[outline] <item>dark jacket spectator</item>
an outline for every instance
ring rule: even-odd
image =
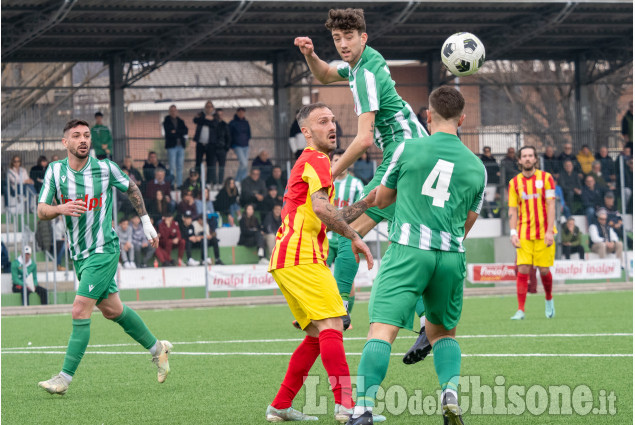
[[[4,243],[2,241],[1,246],[1,267],[2,273],[9,273],[11,270],[11,263],[9,255],[8,250]]]
[[[151,151],[148,155],[148,159],[145,162],[143,166],[143,171],[144,181],[148,182],[155,179],[155,173],[156,169],[160,168],[166,170],[166,167],[158,159],[156,152]],[[166,171],[166,176],[168,172]]]
[[[556,157],[555,152],[553,146],[547,146],[543,155],[543,171],[550,173],[556,179],[558,178],[561,171],[562,164],[560,160]]]
[[[258,254],[261,264],[267,264],[268,262],[265,258],[265,250],[264,252],[265,243],[260,224],[257,218],[254,214],[254,209],[252,205],[247,205],[245,212],[240,221],[240,235],[238,245],[250,247],[258,247]]]
[[[240,204],[244,207],[249,204],[253,204],[257,206],[259,203],[263,201],[267,191],[265,183],[260,177],[260,170],[253,167],[248,177],[243,180],[241,188]]]
[[[45,172],[48,165],[48,159],[44,156],[40,156],[37,161],[36,165],[35,165],[30,169],[29,176],[33,182],[35,190],[39,193],[42,186],[43,181]]]
[[[577,158],[573,153],[573,147],[571,143],[564,143],[563,150],[558,157],[559,164],[560,170],[562,170],[564,161],[568,160],[572,161],[574,172],[578,174],[580,179],[583,177],[582,170]]]
[[[367,152],[364,152],[360,158],[355,162],[353,174],[354,172],[355,177],[359,178],[364,184],[368,184],[373,177],[375,170],[375,166],[374,161],[370,160]]]
[[[248,121],[244,116],[240,118],[237,112],[234,116],[233,120],[229,123],[229,127],[231,135],[232,145],[243,147],[248,146],[251,138],[251,132],[250,125]]]
[[[272,174],[265,182],[267,187],[276,186],[277,191],[278,195],[278,198],[281,202],[283,199],[284,193],[286,189],[286,179],[283,178],[282,173],[282,169],[278,166],[274,166],[272,170]]]
[[[504,183],[507,185],[509,181],[519,173],[518,158],[517,160],[514,147],[508,148],[506,156],[501,160],[501,177],[505,179]]]
[[[182,191],[191,191],[193,196],[196,198],[200,197],[202,190],[201,180],[199,174],[198,170],[195,168],[191,168],[189,171],[189,176],[183,183],[182,188],[181,186]]]
[[[233,219],[240,209],[238,202],[239,194],[238,188],[236,187],[234,179],[230,177],[226,179],[222,189],[218,193],[214,202],[214,207],[217,212],[226,216],[230,225],[233,225]]]
[[[193,120],[193,122],[197,125],[193,139],[194,142],[204,147],[210,144],[215,146],[217,144],[216,137],[215,125],[213,116],[214,112],[214,107],[212,103],[208,101],[205,106],[205,109],[197,114]],[[197,169],[200,165],[198,158],[198,148],[197,151]],[[207,126],[207,129],[203,128]]]
[[[184,192],[182,201],[179,204],[177,208],[177,213],[180,219],[185,215],[189,214],[194,220],[198,217],[198,210],[193,197],[192,192],[186,191],[188,192]]]
[[[562,188],[565,203],[573,213],[574,205],[575,196],[581,196],[582,192],[582,185],[577,173],[574,170],[573,163],[569,160],[565,161],[562,169],[559,175],[558,184]]]
[[[262,150],[256,158],[252,162],[252,169],[260,169],[260,178],[263,182],[267,180],[272,174],[273,164],[269,158],[269,154],[266,150]]]
[[[164,117],[163,125],[165,136],[165,148],[168,149],[179,146],[186,147],[186,137],[188,133],[188,128],[183,120],[179,116],[173,117],[168,115]]]
[[[218,109],[215,115],[214,120],[216,123],[217,138],[216,145],[216,149],[219,149],[227,151],[231,148],[232,142],[231,130],[230,129],[229,124],[222,119],[222,109]]]
[[[500,169],[496,159],[492,156],[490,147],[486,146],[483,149],[483,154],[479,156],[485,167],[487,174],[487,184],[498,184],[500,176]]]
[[[258,209],[262,220],[267,214],[273,210],[274,205],[279,204],[280,200],[278,199],[278,195],[276,186],[272,184],[268,189],[267,193],[264,198],[262,202],[259,204]]]
[[[597,209],[603,205],[603,193],[595,184],[595,179],[590,175],[585,178],[585,184],[582,190],[581,199],[582,197],[582,202],[588,221],[589,226],[594,222]]]
[[[134,179],[136,184],[140,185],[139,184],[143,182],[143,177],[141,173],[138,169],[134,167],[131,155],[124,156],[124,160],[121,166],[121,171],[127,171],[129,176]]]
[[[153,221],[156,228],[164,216],[171,214],[172,208],[169,201],[166,197],[162,190],[158,190],[155,194],[155,198],[147,202],[147,208],[148,214]]]
[[[623,137],[625,142],[633,142],[633,103],[634,102],[630,101],[628,110],[626,112],[623,117],[621,125],[621,133]]]
[[[161,168],[157,168],[155,171],[155,179],[151,180],[146,183],[146,198],[151,199],[155,199],[157,190],[161,190],[165,194],[170,195],[171,186],[169,182],[165,178],[165,170]]]
[[[616,178],[615,165],[614,160],[609,156],[608,152],[608,148],[605,146],[601,146],[599,152],[595,156],[596,160],[600,161],[602,174],[607,182],[608,183],[615,182]]]

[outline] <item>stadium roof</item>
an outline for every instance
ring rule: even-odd
[[[444,38],[455,32],[466,31],[475,33],[486,45],[488,59],[573,59],[577,58],[633,60],[633,3],[629,1],[597,2],[460,2],[378,1],[356,2],[280,1],[64,0],[2,0],[2,62],[35,61],[107,61],[118,55],[124,62],[182,60],[267,60],[278,58],[301,59],[293,43],[294,37],[300,35],[312,36],[319,55],[327,59],[336,59],[332,41],[324,26],[327,10],[333,7],[362,7],[365,11],[370,43],[388,59],[426,59],[437,56]]]

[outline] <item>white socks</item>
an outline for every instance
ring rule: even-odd
[[[264,258],[264,250],[263,248],[259,248],[257,252],[257,254],[260,258]]]
[[[367,411],[373,412],[372,411],[372,407],[368,406],[363,406],[357,405],[354,407],[353,418],[354,419],[355,419],[359,417],[365,413]]]
[[[73,377],[64,372],[60,372],[61,373],[58,375],[62,376],[69,384],[72,381]]]
[[[425,315],[424,315],[420,317],[420,324],[421,328],[424,328],[425,326]]]
[[[159,341],[157,338],[157,340],[153,346],[149,349],[151,355],[156,355],[158,350]]]

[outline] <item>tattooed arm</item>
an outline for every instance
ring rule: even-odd
[[[130,202],[133,206],[138,215],[141,217],[147,214],[146,208],[144,202],[143,197],[139,188],[132,179],[129,182],[129,187],[127,193],[128,198]]]
[[[363,113],[358,117],[358,128],[357,135],[348,147],[337,163],[332,166],[332,175],[336,177],[355,163],[356,160],[373,145],[375,129],[375,118],[376,112],[372,111]]]

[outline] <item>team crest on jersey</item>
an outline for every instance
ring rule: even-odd
[[[61,178],[62,183],[65,183],[66,179],[66,175],[62,175]]]
[[[537,189],[541,189],[543,188],[544,184],[542,180],[536,180],[535,185],[535,186]]]

